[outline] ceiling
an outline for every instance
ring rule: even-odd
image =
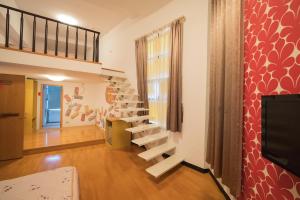
[[[141,18],[146,16],[154,12],[171,1],[173,0],[42,0],[38,1],[34,0],[15,0],[19,8],[20,9],[35,13],[40,15],[45,16],[56,19],[58,14],[62,14],[69,15],[75,18],[79,21],[79,26],[80,26],[96,30],[101,32],[101,35],[105,34],[115,26],[125,19],[130,18]]]

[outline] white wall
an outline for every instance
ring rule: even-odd
[[[41,89],[41,84],[57,85],[61,85],[63,88],[63,95],[68,95],[72,100],[71,102],[67,102],[65,98],[63,100],[63,127],[77,126],[90,125],[96,125],[96,119],[89,121],[88,118],[96,114],[96,111],[98,115],[98,110],[102,108],[107,108],[107,104],[105,100],[105,91],[106,87],[105,83],[98,83],[100,84],[95,83],[63,82],[55,82],[51,81],[39,80],[38,83],[38,92],[42,92]],[[68,108],[68,106],[75,103],[82,105],[79,111],[79,115],[73,119],[70,117],[75,111],[76,107],[77,106],[73,107],[70,116],[67,116],[65,114]],[[41,96],[37,96],[37,130],[40,126],[40,110]],[[81,121],[81,115],[85,113],[84,105],[86,105],[94,111],[90,115],[86,116],[84,121]],[[80,95],[84,98],[81,100],[73,98],[74,92],[74,87],[79,87]]]
[[[115,67],[122,67],[126,72],[128,77],[134,86],[136,83],[135,54],[134,41],[135,39],[148,33],[168,23],[181,16],[185,16],[186,20],[184,27],[183,62],[183,90],[184,120],[182,133],[173,133],[172,137],[178,144],[178,152],[184,155],[187,161],[201,167],[205,167],[205,128],[207,100],[207,49],[208,27],[208,0],[174,0],[156,12],[142,19],[136,20],[125,20],[119,25],[103,37],[100,44],[100,59],[105,65]]]

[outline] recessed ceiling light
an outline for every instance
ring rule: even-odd
[[[68,15],[63,14],[59,14],[57,17],[58,20],[65,23],[72,25],[78,25],[78,21],[74,18]]]
[[[57,81],[57,82],[66,80],[67,78],[68,77],[57,75],[45,75],[45,77],[52,81]]]

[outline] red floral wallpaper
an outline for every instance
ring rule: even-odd
[[[300,93],[300,0],[245,0],[244,18],[245,44],[245,60],[244,64],[245,72],[244,76],[245,80],[244,88],[245,92],[244,97],[244,126],[243,149],[243,184],[242,193],[239,199],[272,200],[288,200],[295,199],[300,200],[300,178],[295,176],[272,163],[261,156],[261,95],[296,93]]]

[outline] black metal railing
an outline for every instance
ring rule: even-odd
[[[55,38],[55,56],[58,56],[59,30],[60,26],[66,26],[65,50],[65,57],[68,58],[69,56],[69,43],[70,27],[75,28],[75,47],[74,58],[78,60],[78,49],[79,31],[84,31],[84,46],[83,59],[87,62],[87,41],[88,43],[87,37],[88,33],[93,34],[92,47],[93,51],[92,52],[92,60],[88,61],[99,62],[99,40],[100,32],[78,26],[69,24],[53,19],[22,10],[1,4],[0,3],[0,7],[6,9],[6,22],[5,29],[6,27],[5,36],[5,47],[8,48],[10,47],[9,39],[10,41],[10,18],[11,10],[20,14],[20,18],[19,41],[19,49],[23,51],[24,45],[23,46],[24,26],[24,15],[33,16],[32,27],[32,46],[31,51],[36,52],[37,23],[37,19],[41,19],[45,22],[44,33],[44,49],[43,53],[48,55],[48,22],[52,22],[56,23]]]

